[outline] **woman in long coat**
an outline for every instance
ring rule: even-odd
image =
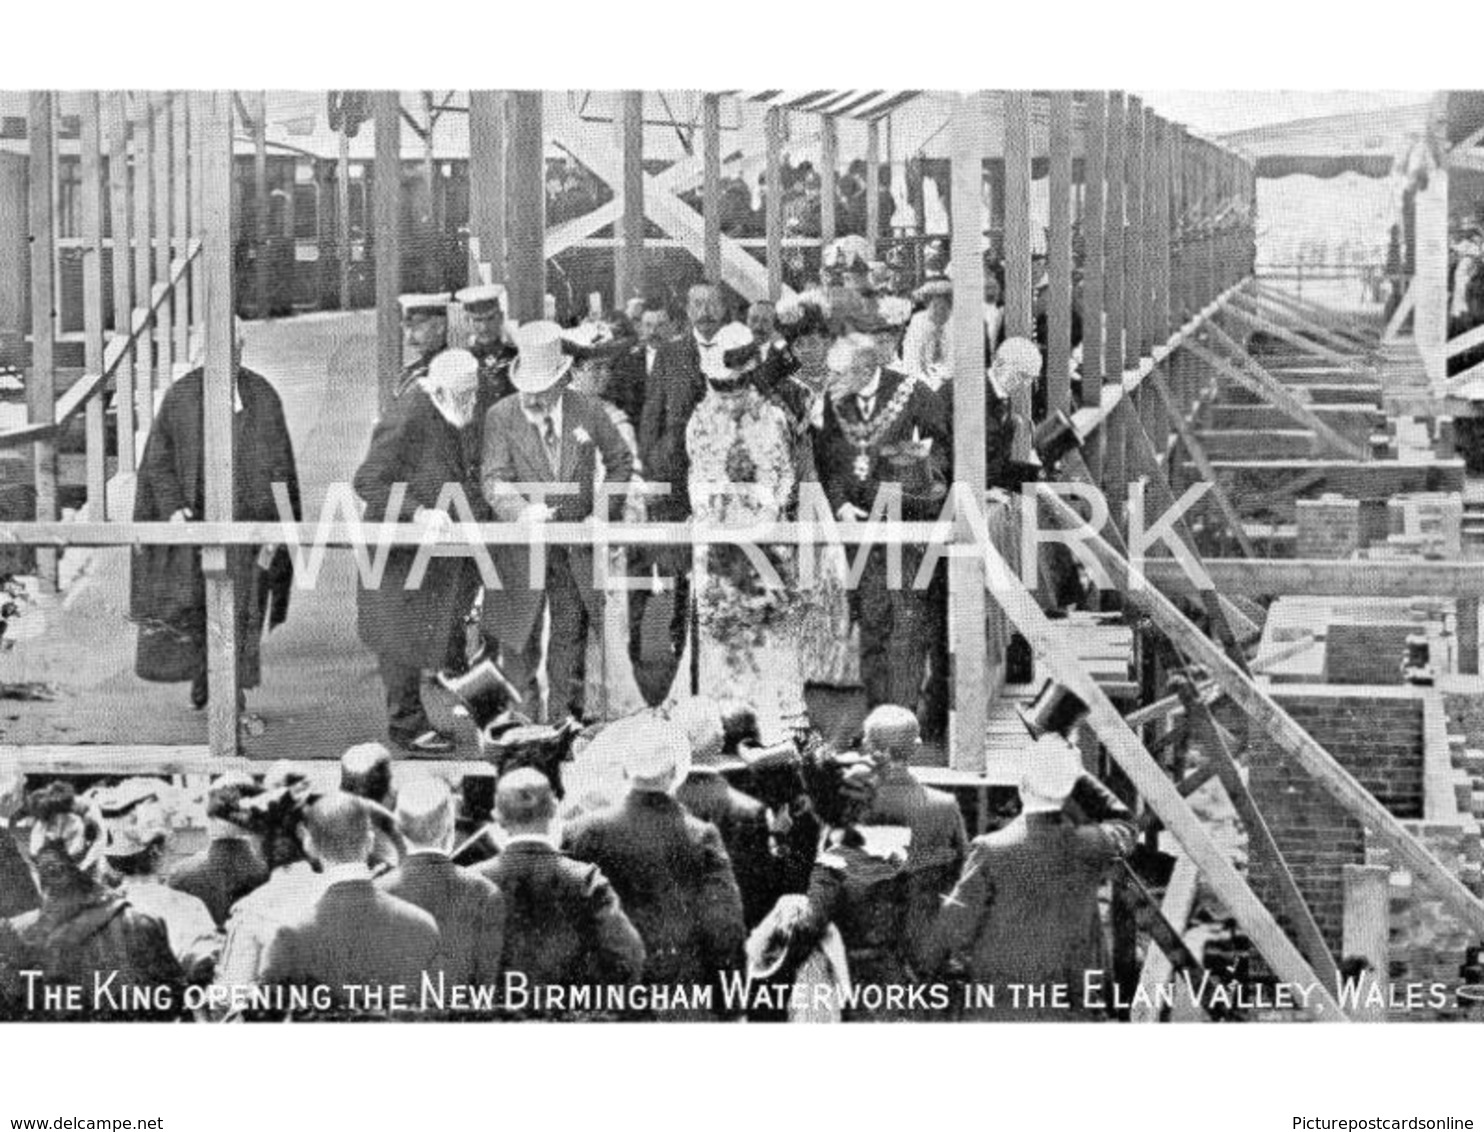
[[[151,682],[192,682],[192,703],[199,708],[206,703],[206,599],[200,547],[154,545],[135,549],[132,559],[130,617],[139,626],[135,674]],[[133,519],[138,522],[201,521],[205,518],[203,372],[199,368],[178,379],[165,394],[149,435],[138,473]],[[291,440],[279,396],[267,379],[238,366],[234,386],[233,441],[234,519],[241,521],[274,521],[281,518],[274,488],[279,485],[296,521],[302,517],[299,482]],[[286,618],[293,562],[283,546],[264,561],[261,546],[229,546],[226,565],[235,585],[236,632],[239,688],[250,689],[260,685],[260,646],[265,626],[272,629]]]

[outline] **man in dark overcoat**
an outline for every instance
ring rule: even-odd
[[[207,703],[206,594],[199,547],[155,545],[135,548],[131,565],[130,617],[139,628],[135,674],[151,682],[191,682],[192,703],[199,708]],[[203,371],[199,368],[178,379],[165,394],[147,440],[138,473],[133,516],[135,522],[189,522],[205,520]],[[234,348],[233,433],[234,520],[273,521],[290,517],[280,513],[274,486],[285,494],[294,521],[302,517],[299,483],[292,444],[279,396],[267,380],[240,365],[240,341]],[[292,561],[285,547],[234,546],[227,549],[228,571],[235,584],[237,660],[239,690],[257,688],[261,682],[260,647],[264,630],[284,622],[292,583]]]
[[[477,470],[464,443],[464,432],[472,426],[477,390],[477,360],[467,351],[451,350],[435,357],[426,376],[400,397],[375,428],[366,457],[354,477],[355,492],[366,503],[365,522],[418,522],[433,538],[448,531],[455,518],[487,519],[477,480]],[[387,698],[389,738],[402,750],[419,755],[442,755],[454,749],[453,740],[433,729],[420,697],[425,672],[462,668],[463,626],[480,583],[478,564],[470,557],[433,555],[423,546],[405,545],[390,548],[379,586],[360,581],[358,623],[361,640],[377,654]]]

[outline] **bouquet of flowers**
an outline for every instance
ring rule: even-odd
[[[733,544],[719,544],[709,548],[707,558],[707,577],[698,600],[700,621],[716,639],[727,642],[729,653],[736,656],[764,645],[770,631],[787,622],[794,614],[798,599],[793,568],[782,548],[759,547],[780,582],[777,586],[769,585],[743,547]]]

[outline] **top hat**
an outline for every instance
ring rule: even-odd
[[[427,382],[429,386],[472,389],[477,385],[479,362],[473,353],[464,349],[447,349],[437,354],[430,363],[427,374]]]
[[[450,299],[447,293],[425,294],[401,294],[398,299],[403,319],[422,316],[446,316]]]
[[[563,331],[556,322],[540,320],[521,325],[512,335],[518,354],[510,366],[510,380],[516,390],[528,393],[540,393],[552,388],[566,375],[572,363],[564,348]]]
[[[1038,739],[1047,734],[1058,734],[1065,738],[1089,714],[1089,708],[1083,700],[1067,687],[1053,680],[1048,680],[1029,705],[1017,705],[1017,712],[1032,737]]]
[[[496,284],[484,284],[464,288],[455,293],[455,298],[462,306],[466,314],[477,317],[505,310],[507,293],[504,286]]]
[[[460,676],[450,677],[440,673],[438,679],[439,684],[455,696],[464,712],[481,732],[512,705],[521,702],[521,696],[493,660],[486,658]]]
[[[1032,445],[1043,466],[1050,469],[1071,451],[1082,449],[1083,440],[1065,411],[1058,410],[1037,426],[1033,435]]]

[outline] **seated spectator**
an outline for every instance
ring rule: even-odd
[[[479,868],[480,875],[498,886],[505,905],[504,972],[522,974],[534,985],[627,984],[638,980],[645,966],[645,946],[608,881],[597,866],[572,859],[557,849],[556,802],[549,780],[536,769],[522,768],[503,775],[496,788],[495,815],[503,845],[499,855]]]
[[[232,905],[268,881],[269,871],[254,834],[241,823],[249,820],[242,803],[261,794],[261,788],[250,777],[240,774],[229,774],[217,779],[208,792],[206,812],[209,844],[205,850],[179,863],[169,874],[167,885],[202,900],[218,928],[225,928]]]
[[[350,747],[342,756],[340,790],[373,803],[387,813],[377,815],[376,844],[371,859],[373,871],[379,873],[396,865],[400,858],[400,850],[395,841],[388,814],[397,805],[392,780],[392,757],[390,751],[381,743],[371,742]]]
[[[425,777],[408,783],[398,795],[396,822],[406,842],[407,853],[398,866],[375,882],[380,890],[410,903],[434,916],[442,939],[437,968],[451,985],[489,984],[497,980],[502,964],[504,908],[498,888],[484,878],[456,866],[449,857],[454,841],[454,798],[445,782]]]

